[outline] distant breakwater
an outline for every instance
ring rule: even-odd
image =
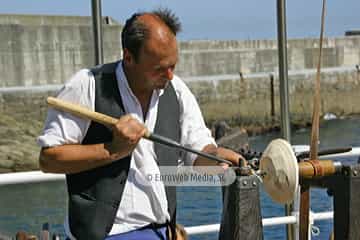
[[[215,76],[202,76],[186,78],[186,82],[190,87],[199,101],[201,108],[208,123],[212,123],[223,119],[232,125],[243,125],[244,127],[255,126],[274,126],[278,125],[280,117],[280,108],[279,77],[277,73],[257,73],[255,74],[223,75]],[[360,101],[360,72],[354,67],[341,67],[339,68],[330,68],[322,69],[321,78],[321,115],[331,113],[339,117],[341,116],[356,115],[360,113],[360,106],[357,101]],[[289,87],[289,108],[292,124],[305,125],[311,121],[314,83],[316,76],[316,72],[313,68],[312,70],[303,70],[289,71],[288,81]]]

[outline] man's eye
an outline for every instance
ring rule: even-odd
[[[158,67],[159,68],[155,68],[155,71],[159,73],[165,71],[166,68]]]

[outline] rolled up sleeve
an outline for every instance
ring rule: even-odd
[[[212,144],[216,146],[216,142],[212,136],[210,131],[205,124],[200,108],[194,96],[185,84],[178,78],[175,84],[180,90],[178,94],[181,112],[180,116],[181,132],[181,144],[186,146],[201,151],[206,145]],[[196,154],[182,152],[182,159],[181,157],[180,163],[185,165],[192,166],[197,156]]]
[[[81,143],[85,135],[90,124],[90,120],[82,119],[71,114],[56,110],[52,108],[49,108],[43,130],[42,134],[37,139],[38,145],[42,147],[51,147],[60,145]],[[93,110],[94,108],[94,84],[93,77],[90,71],[86,69],[83,69],[75,74],[62,88],[57,95],[57,98],[87,107]]]

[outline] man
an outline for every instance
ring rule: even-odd
[[[135,14],[126,21],[122,34],[123,59],[119,62],[101,65],[94,68],[81,70],[68,81],[58,95],[59,98],[86,106],[96,111],[113,116],[119,119],[115,127],[109,129],[102,125],[67,114],[50,109],[43,133],[37,140],[42,147],[40,155],[40,167],[45,172],[66,173],[69,198],[68,216],[65,223],[66,234],[72,239],[167,239],[169,229],[175,234],[176,200],[176,188],[164,186],[163,182],[154,182],[146,186],[138,183],[136,176],[159,172],[159,166],[175,166],[179,164],[212,166],[218,163],[190,154],[186,154],[142,139],[147,128],[151,131],[170,138],[190,147],[225,158],[237,164],[241,156],[229,150],[218,148],[205,125],[199,108],[195,98],[180,78],[173,74],[178,58],[176,34],[180,29],[180,23],[173,13],[165,8],[156,11]]]

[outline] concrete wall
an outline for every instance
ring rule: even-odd
[[[177,73],[182,76],[220,75],[225,74],[236,74],[240,71],[244,73],[271,72],[278,72],[278,63],[277,42],[274,40],[246,40],[244,41],[190,41],[180,43],[180,61],[177,67]],[[360,36],[347,37],[324,38],[323,49],[322,66],[325,68],[331,67],[354,66],[360,63]],[[318,39],[290,39],[288,42],[288,64],[289,70],[315,69],[318,61]]]
[[[225,120],[233,124],[250,125],[262,125],[265,123],[271,124],[273,118],[271,115],[271,101],[270,78],[269,74],[259,73],[261,74],[245,74],[241,79],[239,75],[229,75],[185,78],[188,84],[193,92],[197,97],[206,119],[209,123],[219,120]],[[329,68],[322,71],[321,78],[321,115],[328,113],[332,113],[338,116],[343,116],[356,114],[360,114],[360,106],[358,103],[360,100],[360,74],[355,68],[347,67],[340,68]],[[315,70],[289,71],[289,90],[290,112],[291,118],[293,123],[305,123],[310,122],[312,111],[313,91],[314,81],[316,74]],[[275,120],[279,123],[280,111],[279,80],[277,75],[274,76],[275,106]]]
[[[40,85],[62,83],[78,70],[85,67],[91,67],[94,63],[94,58],[93,37],[91,23],[90,17],[70,17],[70,21],[67,17],[48,17],[42,16],[38,18],[33,16],[23,16],[15,18],[14,17],[2,16],[0,20],[0,87]],[[120,58],[121,54],[120,34],[121,30],[121,26],[112,21],[112,25],[105,25],[103,29],[104,33],[104,51],[105,61],[113,61]]]
[[[81,68],[93,66],[93,37],[90,17],[64,16],[4,15],[0,15],[0,87],[19,86],[26,86],[63,83],[75,72]],[[231,74],[238,74],[241,70],[244,74],[278,72],[278,66],[277,44],[275,40],[212,41],[188,41],[179,43],[180,53],[179,62],[175,72],[182,77]],[[325,38],[322,68],[352,66],[360,63],[360,36]],[[288,65],[290,70],[312,69],[316,67],[318,52],[318,39],[289,39],[288,44]],[[121,57],[121,45],[120,40],[121,26],[112,18],[104,17],[104,54],[106,62],[116,60]]]
[[[20,25],[47,26],[72,25],[81,26],[85,25],[88,26],[92,24],[92,19],[88,16],[72,16],[50,15],[35,15],[13,14],[0,14],[0,24],[4,25],[8,24],[13,25]],[[120,25],[114,19],[108,16],[103,16],[103,23],[107,25]]]
[[[237,75],[228,75],[204,77],[189,77],[184,79],[187,84],[195,95],[199,103],[205,117],[208,123],[219,120],[225,120],[235,124],[248,125],[259,124],[272,121],[271,110],[270,78],[268,74],[261,73],[259,74],[245,74],[242,79]],[[360,114],[359,96],[360,88],[360,73],[354,68],[342,67],[344,68],[332,68],[324,70],[321,75],[321,114],[330,113],[340,116],[356,114]],[[50,95],[55,95],[62,85],[52,85],[48,86],[0,88],[0,112],[27,119],[38,119],[43,120],[47,108],[46,103],[46,97]],[[304,70],[300,71],[290,71],[289,76],[290,111],[293,122],[306,122],[310,121],[312,112],[313,90],[314,80],[316,76],[316,70]],[[279,119],[280,114],[279,85],[278,75],[274,75],[275,107],[275,119]]]

